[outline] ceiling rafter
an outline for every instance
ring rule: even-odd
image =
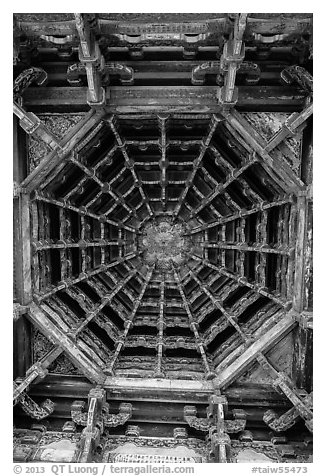
[[[243,163],[229,174],[222,183],[219,183],[214,191],[207,196],[202,200],[201,204],[196,207],[191,214],[190,218],[192,218],[198,214],[203,208],[209,204],[218,196],[225,191],[228,186],[234,181],[238,179],[241,175],[244,172],[255,163],[257,162],[256,154],[252,154],[251,158],[247,162]]]
[[[189,326],[193,333],[195,338],[196,346],[200,353],[203,361],[204,369],[205,367],[206,378],[209,379],[213,378],[215,375],[211,368],[207,358],[203,342],[199,335],[196,322],[187,300],[179,273],[173,263],[171,263],[173,270],[174,277],[177,284],[178,289],[183,302],[183,305],[186,311],[188,318],[189,322]]]
[[[190,189],[192,185],[197,172],[201,165],[201,162],[207,150],[212,139],[213,135],[220,120],[216,115],[213,115],[208,129],[208,133],[206,137],[202,140],[199,153],[197,157],[193,163],[193,168],[191,173],[186,183],[186,186],[183,191],[179,199],[178,205],[175,207],[174,214],[175,220],[178,216],[181,208]]]
[[[167,169],[169,162],[167,159],[167,135],[166,124],[169,116],[159,115],[158,120],[159,127],[161,134],[159,144],[161,151],[161,157],[159,161],[159,165],[161,173],[160,183],[161,187],[161,196],[162,208],[164,212],[166,209],[166,203],[167,199],[166,194],[166,188],[168,183],[167,176]]]
[[[48,298],[59,291],[63,290],[80,282],[87,281],[91,277],[96,275],[100,273],[105,273],[109,269],[119,265],[128,260],[138,256],[139,252],[133,252],[126,255],[122,258],[120,258],[108,264],[102,265],[96,269],[92,270],[87,270],[86,272],[82,273],[76,278],[69,278],[65,281],[61,281],[58,285],[53,287],[52,289],[41,294],[34,294],[34,298],[37,302],[41,302]]]
[[[43,193],[45,192],[35,191],[34,199],[38,201],[49,203],[68,210],[72,210],[82,216],[87,216],[101,222],[103,222],[114,226],[123,228],[127,230],[135,233],[136,229],[131,226],[127,225],[123,223],[112,220],[108,218],[104,215],[98,215],[87,210],[87,208],[74,206],[69,201],[59,200],[54,198],[50,196],[49,192]]]
[[[158,323],[157,324],[158,329],[157,346],[157,363],[154,374],[155,377],[164,377],[164,371],[162,368],[163,351],[164,341],[165,316],[165,274],[163,274],[162,279],[160,283],[160,293],[158,305],[159,309]]]
[[[137,185],[139,189],[140,194],[151,218],[154,214],[149,203],[149,200],[144,191],[142,185],[142,180],[139,178],[135,169],[134,161],[130,158],[124,141],[122,139],[115,124],[116,119],[114,115],[105,120],[107,121],[114,135],[118,145],[124,157],[126,166],[130,171],[133,177],[135,185]]]
[[[105,370],[107,374],[113,375],[113,370],[118,358],[122,348],[125,344],[128,334],[132,326],[137,312],[141,304],[143,297],[150,282],[154,271],[154,265],[148,269],[146,277],[140,292],[138,298],[134,300],[134,306],[128,320],[126,322],[125,328],[123,334],[118,341],[114,354],[108,366]]]
[[[194,254],[191,254],[192,259],[202,262],[202,264],[213,269],[221,274],[230,278],[245,286],[254,290],[263,296],[267,297],[283,307],[287,308],[291,303],[269,292],[260,285],[259,284],[250,282],[243,276],[238,275],[237,273],[231,272],[224,268],[216,265],[205,259]]]
[[[286,195],[282,198],[277,199],[270,202],[263,202],[259,204],[248,210],[242,210],[239,212],[228,216],[222,217],[216,221],[199,226],[192,229],[185,233],[190,235],[200,233],[205,230],[224,224],[228,222],[243,218],[256,213],[260,211],[264,211],[274,207],[276,207],[290,203],[291,205],[294,201],[293,194],[289,195]]]
[[[196,275],[189,267],[189,271],[192,278],[198,285],[203,292],[211,301],[216,308],[217,309],[222,312],[223,315],[227,320],[236,330],[243,339],[247,340],[248,338],[243,332],[238,324],[236,316],[231,315],[223,306],[220,299],[215,297],[208,288]]]

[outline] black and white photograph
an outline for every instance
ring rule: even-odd
[[[242,474],[261,473],[260,468],[301,468],[300,473],[309,473],[313,458],[313,164],[313,13],[196,13],[196,2],[189,13],[13,13],[7,48],[13,35],[13,244],[13,465],[15,473],[41,472],[48,462],[54,475],[76,471],[95,474],[111,474],[115,468],[144,465],[150,473],[171,465],[176,473],[200,474],[198,463],[251,463]],[[104,5],[87,3],[86,12]],[[227,10],[226,3],[214,6]]]

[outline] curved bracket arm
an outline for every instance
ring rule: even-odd
[[[115,427],[121,425],[123,425],[131,418],[132,414],[132,405],[129,403],[121,403],[119,407],[119,413],[117,414],[104,414],[103,419],[104,426],[109,427]]]
[[[42,68],[32,67],[25,70],[21,73],[18,76],[14,81],[13,88],[14,100],[17,101],[24,91],[29,87],[32,82],[36,82],[37,86],[44,86],[46,83],[48,75]]]

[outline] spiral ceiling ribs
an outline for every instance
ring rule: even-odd
[[[14,401],[18,427],[25,424],[24,418],[48,419],[50,427],[60,424],[84,426],[96,442],[95,428],[120,427],[114,435],[155,437],[154,426],[163,437],[185,438],[185,428],[203,443],[207,431],[208,459],[230,463],[230,433],[243,436],[244,428],[256,431],[258,440],[273,432],[301,431],[301,439],[312,430],[312,124],[312,14],[135,14],[77,13],[73,14],[14,14],[14,340]],[[90,445],[83,442],[79,462],[92,460]],[[106,398],[114,407],[111,415]]]

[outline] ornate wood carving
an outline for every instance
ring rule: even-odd
[[[277,415],[273,410],[269,410],[264,413],[263,419],[266,424],[274,431],[279,432],[286,431],[299,421],[301,417],[299,412],[298,412],[295,407],[280,416]],[[311,393],[303,399],[304,404],[312,410],[313,406],[313,394]],[[311,432],[313,423],[311,419],[305,422],[307,427]]]
[[[25,412],[32,418],[37,420],[41,420],[49,416],[54,411],[55,405],[50,399],[46,399],[40,406],[23,391],[15,399],[15,404],[19,404]],[[14,381],[14,392],[16,395],[19,393],[17,384]]]
[[[196,415],[196,406],[184,406],[184,418],[191,427],[201,431],[208,432],[208,441],[210,445],[210,457],[214,462],[225,463],[230,461],[230,456],[231,440],[227,433],[236,433],[244,430],[246,425],[246,413],[242,410],[233,410],[234,420],[224,420],[224,409],[227,404],[225,397],[217,395],[212,395],[209,399],[209,405],[207,408],[207,418],[198,418]]]
[[[102,81],[107,87],[109,84],[109,78],[110,74],[118,75],[120,79],[122,85],[132,85],[134,81],[134,72],[132,68],[124,64],[120,63],[105,63],[101,71],[102,77],[103,77]],[[81,86],[82,82],[81,77],[87,75],[87,70],[85,64],[79,63],[75,63],[77,64],[70,65],[67,70],[67,80],[71,86]]]
[[[25,70],[21,73],[18,76],[14,81],[13,85],[13,89],[14,101],[19,101],[19,99],[27,88],[34,82],[39,86],[45,86],[46,81],[48,76],[46,72],[41,68],[36,67],[32,67]]]
[[[203,85],[205,81],[205,76],[208,74],[216,74],[217,78],[216,80],[218,85],[221,86],[220,82],[219,75],[223,75],[223,71],[222,67],[223,63],[218,61],[212,61],[210,62],[202,63],[192,69],[191,76],[191,81],[193,85]],[[259,82],[261,74],[259,66],[257,64],[250,62],[245,62],[239,65],[238,74],[245,74],[246,79],[245,80],[247,84],[255,84]]]
[[[119,413],[115,414],[109,414],[109,404],[105,400],[105,391],[98,387],[95,389],[91,389],[89,396],[89,407],[88,412],[84,411],[86,405],[84,401],[74,401],[71,408],[71,416],[74,423],[83,426],[87,426],[89,421],[89,414],[91,406],[95,393],[101,392],[101,408],[97,410],[96,423],[94,423],[98,426],[111,428],[123,425],[132,417],[132,405],[129,403],[121,403],[119,407]]]

